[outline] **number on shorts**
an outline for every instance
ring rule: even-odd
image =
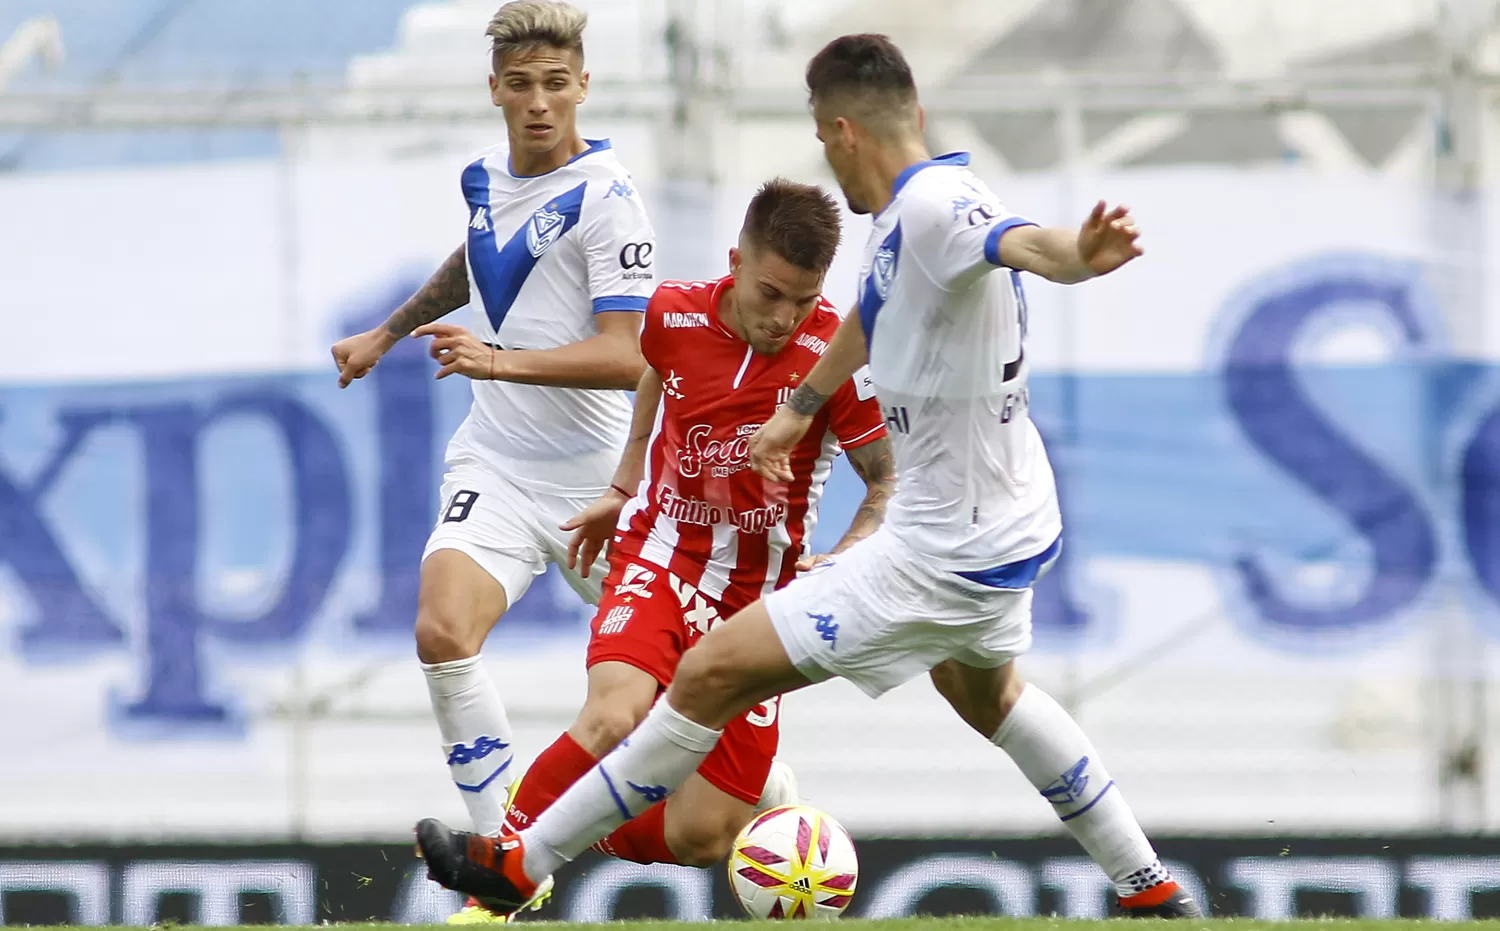
[[[746,717],[749,723],[758,727],[768,727],[775,723],[778,715],[779,701],[779,696],[768,699],[747,713]]]
[[[442,522],[461,522],[467,519],[473,507],[479,496],[478,492],[462,490],[455,493],[444,510]]]

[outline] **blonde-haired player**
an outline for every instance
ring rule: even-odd
[[[480,658],[481,647],[494,624],[551,562],[586,601],[597,604],[607,567],[601,558],[587,578],[566,566],[569,537],[559,526],[605,492],[628,433],[632,414],[626,391],[635,387],[645,366],[638,346],[641,319],[653,287],[654,233],[632,180],[606,140],[585,140],[576,128],[576,111],[589,92],[582,45],[587,14],[562,1],[516,0],[501,7],[486,28],[492,47],[491,97],[504,114],[508,141],[482,152],[461,173],[468,218],[466,238],[427,283],[380,327],[338,342],[332,349],[343,387],[363,376],[402,338],[432,336],[431,354],[442,365],[437,377],[460,374],[473,379],[473,406],[447,447],[440,516],[424,551],[415,629],[418,651],[450,771],[479,834],[499,832],[514,778],[512,732],[503,703]],[[474,306],[471,329],[435,321],[467,303]],[[460,914],[483,920],[484,914],[472,907]]]

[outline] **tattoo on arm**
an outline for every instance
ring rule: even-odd
[[[466,246],[461,245],[411,298],[401,305],[386,321],[386,330],[393,338],[403,338],[420,326],[438,319],[469,302],[469,287],[466,263]]]
[[[865,498],[843,537],[833,549],[835,553],[841,552],[874,532],[883,521],[889,499],[893,495],[896,481],[894,458],[889,439],[884,437],[848,452],[850,465],[867,486]]]
[[[792,412],[804,416],[810,416],[814,414],[826,403],[828,396],[820,393],[813,389],[807,384],[803,383],[794,390],[786,404]]]

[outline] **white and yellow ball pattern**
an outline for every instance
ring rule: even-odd
[[[843,827],[826,813],[804,805],[789,805],[768,810],[754,818],[737,837],[728,864],[729,880],[743,908],[751,918],[794,919],[839,917],[853,899],[858,873],[857,859],[853,841]]]

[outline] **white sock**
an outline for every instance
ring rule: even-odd
[[[551,805],[520,835],[525,848],[524,870],[534,881],[539,881],[675,790],[693,773],[716,744],[722,732],[698,724],[681,715],[663,699],[658,701],[636,730]]]
[[[1089,739],[1066,711],[1050,695],[1029,683],[991,740],[1006,752],[1051,805],[1072,835],[1114,883],[1121,898],[1135,894],[1170,878],[1134,817],[1119,788],[1115,786]]]
[[[514,777],[511,727],[501,699],[483,664],[480,655],[464,659],[435,664],[422,664],[451,775],[469,810],[475,832],[495,836],[501,831],[508,799],[508,789]]]

